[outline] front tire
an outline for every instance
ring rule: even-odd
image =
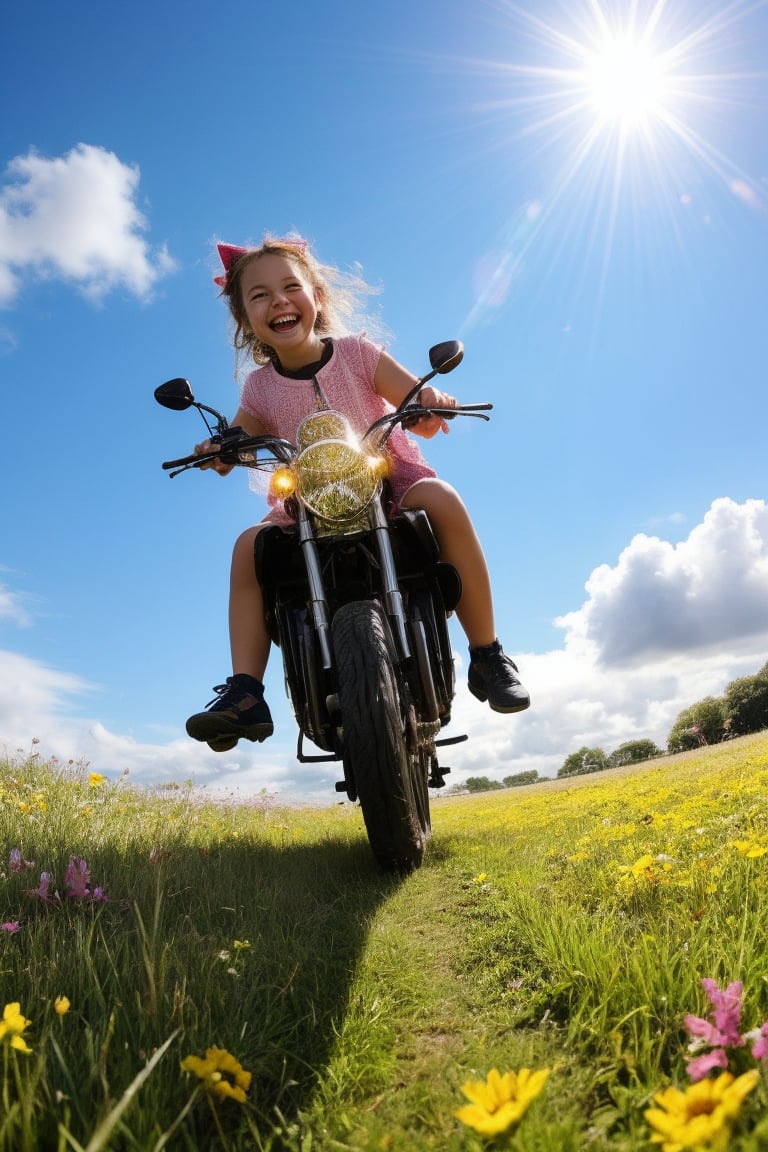
[[[351,777],[360,802],[371,848],[380,865],[387,871],[410,872],[422,863],[428,837],[429,816],[423,812],[424,802],[412,773],[418,770],[419,756],[409,754],[392,654],[393,648],[388,622],[380,605],[372,601],[361,601],[343,605],[334,616],[332,630],[342,722],[345,771]]]

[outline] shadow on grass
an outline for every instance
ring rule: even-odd
[[[354,819],[338,836],[303,841],[290,822],[282,829],[275,814],[254,835],[223,833],[191,843],[181,822],[167,828],[166,851],[154,859],[141,842],[93,844],[86,850],[93,884],[105,884],[108,900],[103,903],[62,899],[47,903],[17,893],[24,908],[24,948],[9,948],[5,973],[8,992],[28,1005],[41,1005],[62,992],[73,1002],[69,1018],[55,1024],[56,1051],[50,1055],[44,1074],[47,1098],[65,1097],[72,1134],[85,1143],[96,1121],[108,1111],[150,1054],[178,1029],[178,1036],[126,1115],[128,1137],[113,1147],[151,1148],[183,1108],[195,1083],[179,1073],[179,1060],[214,1046],[230,1051],[252,1076],[247,1111],[227,1104],[222,1109],[228,1136],[223,1146],[209,1108],[196,1106],[175,1134],[173,1148],[258,1147],[245,1131],[255,1125],[267,1149],[283,1146],[268,1135],[305,1108],[330,1061],[351,1005],[352,990],[374,914],[397,890],[403,878],[382,873]],[[29,855],[51,868],[60,888],[66,859],[53,859],[52,844],[29,837]],[[54,1140],[55,1108],[39,1117],[39,1132]],[[27,877],[19,877],[19,888],[29,891]],[[41,1007],[29,1013],[41,1019]]]
[[[365,841],[270,845],[258,840],[246,842],[227,839],[200,856],[191,852],[183,867],[171,869],[163,880],[158,922],[153,929],[145,925],[146,970],[160,973],[166,1010],[183,1029],[183,1053],[203,1053],[211,1044],[228,1048],[253,1075],[249,1100],[267,1131],[277,1122],[278,1110],[288,1120],[307,1107],[318,1080],[331,1059],[351,1003],[351,990],[374,913],[402,884],[402,878],[380,872]],[[163,963],[163,941],[175,940],[173,965]],[[187,882],[183,887],[175,882],[182,873]]]

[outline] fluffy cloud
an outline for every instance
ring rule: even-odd
[[[459,783],[471,774],[498,778],[534,768],[542,775],[555,775],[568,754],[582,746],[600,746],[608,753],[629,739],[649,738],[662,747],[680,710],[708,695],[720,695],[730,680],[756,672],[768,659],[768,511],[763,501],[719,499],[685,540],[675,546],[656,537],[636,536],[614,566],[597,567],[586,583],[587,598],[579,609],[558,619],[566,637],[562,648],[519,656],[520,670],[534,700],[531,710],[515,716],[496,716],[469,695],[460,656],[457,660],[457,692],[449,734],[468,733],[468,742],[444,749],[440,759],[453,768],[447,784]],[[67,716],[72,697],[85,698],[93,688],[76,679],[10,653],[0,653],[0,745],[10,749],[40,737],[40,754],[89,761],[96,769],[116,776],[128,768],[133,779],[150,784],[185,779],[248,796],[265,788],[286,798],[332,803],[338,771],[333,765],[308,767],[296,764],[292,729],[255,751],[250,745],[221,757],[173,733],[159,733],[157,743],[138,743],[128,736],[109,732],[98,720],[76,721]]]
[[[599,664],[621,666],[682,652],[704,651],[722,645],[745,642],[750,646],[758,636],[768,640],[768,509],[762,500],[748,500],[742,506],[727,498],[715,500],[704,519],[685,540],[675,546],[655,536],[637,535],[623,552],[615,568],[604,564],[593,571],[585,587],[590,596],[580,609],[557,620],[570,641],[593,642]]]
[[[6,170],[4,187],[0,188],[0,305],[11,303],[28,277],[58,278],[75,284],[85,295],[96,300],[112,289],[121,285],[140,298],[148,295],[158,279],[170,272],[175,265],[164,246],[152,251],[143,235],[148,224],[136,204],[140,175],[139,168],[122,163],[114,153],[88,144],[80,144],[61,157],[45,158],[34,151],[13,159]]]

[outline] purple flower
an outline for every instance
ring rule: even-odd
[[[686,1015],[684,1019],[685,1026],[694,1042],[690,1045],[690,1050],[696,1050],[701,1047],[708,1046],[719,1046],[728,1043],[725,1037],[710,1021],[691,1015]]]
[[[727,1069],[728,1065],[727,1054],[723,1048],[715,1048],[704,1054],[694,1058],[687,1063],[686,1070],[691,1080],[697,1082],[705,1078],[714,1068]]]
[[[728,1046],[738,1047],[744,1043],[740,1034],[741,1000],[743,989],[742,981],[731,982],[725,991],[721,991],[713,980],[704,977],[701,982],[703,988],[714,1009],[714,1024],[724,1039],[720,1042]]]
[[[102,886],[96,886],[93,891],[92,897],[94,902],[106,902],[108,898],[105,893]]]
[[[90,873],[86,861],[70,855],[68,867],[65,874],[66,896],[70,898],[84,898],[91,894],[87,885],[90,883]]]
[[[22,851],[17,848],[12,848],[9,854],[9,868],[11,873],[16,874],[33,867],[34,863],[26,860],[23,856]]]
[[[52,879],[51,873],[45,871],[41,873],[40,880],[40,886],[36,889],[28,890],[29,894],[38,896],[45,901],[50,901],[51,899],[48,892],[49,886]]]
[[[10,935],[19,931],[20,925],[18,921],[9,921],[0,924],[0,931],[4,932]]]

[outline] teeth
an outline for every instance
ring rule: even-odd
[[[272,322],[271,326],[274,327],[296,322],[299,316],[291,314],[277,318]]]

